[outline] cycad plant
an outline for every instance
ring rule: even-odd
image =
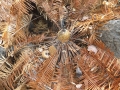
[[[6,55],[1,57],[0,66],[0,90],[120,90],[120,61],[116,58],[115,58],[113,53],[109,50],[99,38],[100,34],[99,35],[98,29],[102,26],[108,21],[113,19],[117,19],[120,17],[119,12],[120,8],[118,0],[0,0],[0,15],[1,25],[0,29],[3,31],[2,38],[2,45],[6,50]]]

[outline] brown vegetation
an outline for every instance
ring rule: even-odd
[[[0,0],[0,8],[1,18],[0,16],[1,23],[5,23],[0,25],[0,28],[3,33],[2,37],[3,43],[1,44],[6,50],[6,56],[0,62],[0,90],[120,90],[120,61],[116,58],[115,58],[113,53],[109,50],[99,38],[99,34],[97,30],[102,26],[108,21],[113,19],[117,19],[120,17],[119,12],[120,8],[118,0]]]

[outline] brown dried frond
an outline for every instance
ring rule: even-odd
[[[64,66],[61,62],[58,67],[56,67],[54,76],[53,81],[54,83],[53,84],[54,90],[59,90],[57,89],[62,90],[76,90],[76,85],[78,84],[77,80],[79,79],[75,76],[76,74],[75,75],[76,64],[72,63],[74,64],[70,63],[65,65]]]
[[[81,51],[81,55],[76,58],[78,60],[78,64],[83,73],[85,79],[83,80],[84,84],[83,83],[84,89],[99,89],[97,90],[103,89],[107,90],[108,89],[113,90],[111,89],[117,90],[119,88],[120,76],[119,71],[120,73],[120,67],[119,63],[120,64],[119,60],[114,57],[113,54],[109,53],[108,51],[104,49],[100,49],[100,48],[96,46],[97,50],[97,51],[96,55],[94,52],[88,52],[87,50],[83,49]]]
[[[39,45],[40,43],[40,42],[44,41],[45,37],[44,34],[42,35],[36,35],[27,37],[26,40],[20,41],[22,42],[17,41],[14,46],[14,52],[18,51],[18,50],[30,47],[35,47]],[[31,46],[29,46],[29,44],[34,44]]]
[[[35,82],[34,80],[29,80],[31,81],[27,84],[31,87],[36,88],[36,90],[45,90],[45,88],[50,88],[51,86],[51,80],[54,74],[55,66],[57,62],[58,57],[59,56],[55,54],[55,55],[51,57],[47,60],[46,59],[40,67],[38,67],[38,69],[36,78]]]
[[[0,82],[3,84],[4,88],[5,89],[9,90],[14,89],[16,88],[24,82],[26,82],[26,80],[28,79],[24,78],[24,74],[26,71],[24,68],[30,60],[31,60],[29,56],[32,54],[31,50],[29,49],[25,49],[27,50],[24,50],[21,54],[20,56],[20,52],[18,52],[13,55],[15,57],[10,57],[12,56],[8,57],[8,58],[3,64],[0,69],[1,73],[0,71],[1,75],[0,78],[4,80],[5,81]]]
[[[31,4],[31,0],[15,0],[11,7],[10,12],[12,15],[19,15],[24,14],[22,13],[28,14],[30,10],[32,10],[34,8]]]
[[[12,3],[14,1],[12,0],[1,0],[0,3],[0,21],[7,21],[9,19],[10,15],[9,11]]]

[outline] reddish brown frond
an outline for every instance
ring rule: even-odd
[[[30,80],[30,82],[28,84],[29,86],[35,88],[37,90],[44,90],[48,88],[51,88],[51,81],[54,74],[55,68],[56,62],[57,64],[58,55],[50,57],[48,60],[46,60],[42,63],[40,67],[36,67],[39,68],[37,70],[37,74],[35,82],[34,80]],[[35,84],[32,83],[36,82],[35,83]]]
[[[84,49],[81,49],[81,55],[76,58],[77,60],[78,58],[78,64],[80,68],[83,72],[83,73],[85,80],[83,80],[83,82],[87,82],[88,87],[85,83],[83,84],[84,88],[85,90],[86,88],[87,87],[87,89],[97,90],[98,88],[98,90],[102,89],[102,88],[106,90],[108,89],[113,90],[111,89],[117,90],[119,88],[120,76],[120,68],[119,70],[120,66],[120,61],[113,56],[114,55],[105,50],[101,49],[98,46],[97,49],[97,53],[95,54],[94,52],[90,52]]]

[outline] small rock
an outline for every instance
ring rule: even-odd
[[[46,59],[50,57],[49,52],[48,50],[44,50],[42,53],[42,57]]]
[[[0,48],[0,58],[6,57],[6,52],[5,47],[4,49],[1,45]]]
[[[89,45],[87,50],[90,51],[94,52],[96,54],[98,50],[97,49],[94,45]]]
[[[82,84],[78,84],[77,83],[76,88],[78,88],[78,89],[82,87]]]

